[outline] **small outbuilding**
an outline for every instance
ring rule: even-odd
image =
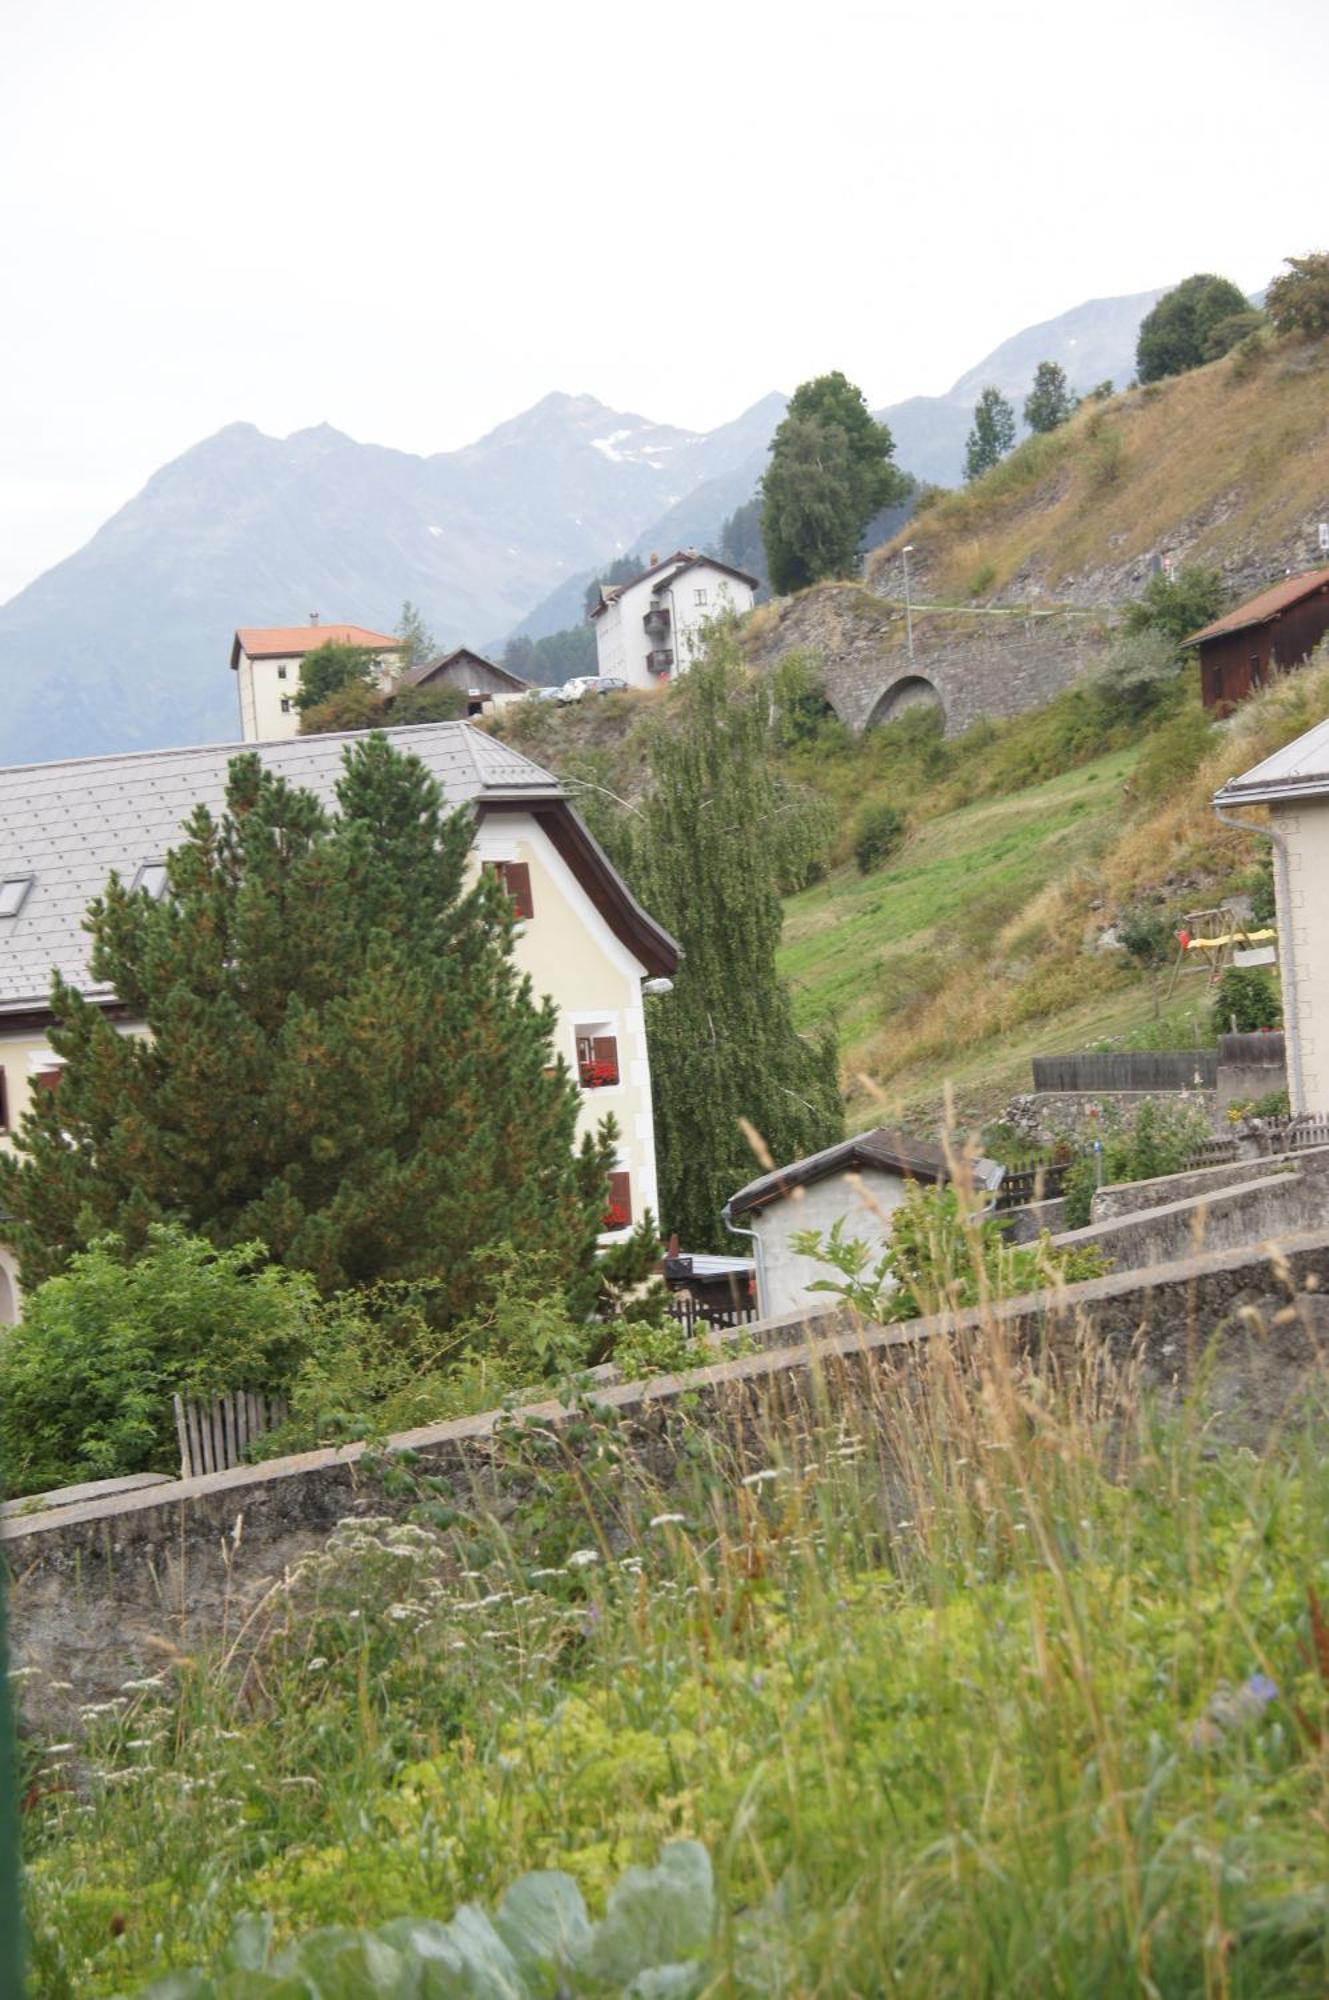
[[[947,1154],[941,1146],[880,1126],[754,1180],[732,1197],[724,1211],[725,1222],[754,1238],[758,1314],[762,1318],[825,1308],[826,1296],[812,1289],[814,1282],[832,1274],[827,1266],[794,1250],[791,1240],[800,1231],[814,1229],[826,1236],[836,1222],[843,1219],[845,1235],[868,1243],[875,1259],[889,1240],[892,1212],[903,1203],[909,1182],[937,1185],[952,1178]],[[971,1164],[976,1187],[994,1195],[1001,1183],[1005,1168],[982,1156]]]
[[[1329,881],[1329,722],[1328,718],[1221,788],[1213,804],[1228,823],[1244,824],[1273,842],[1274,880],[1290,1109],[1295,1116],[1329,1119],[1329,902],[1324,885]],[[1266,807],[1267,820],[1245,822],[1234,817],[1242,808]]]
[[[1199,649],[1203,703],[1223,715],[1277,675],[1302,665],[1329,630],[1329,567],[1284,579],[1188,637],[1183,645]]]
[[[460,648],[410,669],[404,677],[404,685],[416,688],[453,689],[465,697],[467,718],[474,718],[524,696],[530,692],[530,684],[504,667],[465,647]]]

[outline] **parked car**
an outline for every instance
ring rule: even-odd
[[[624,678],[611,675],[597,676],[591,687],[586,691],[602,695],[619,692],[627,690],[628,684]]]
[[[580,702],[587,693],[597,689],[599,677],[593,675],[576,677],[564,683],[557,692],[559,700],[564,703]]]

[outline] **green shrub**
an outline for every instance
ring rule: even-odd
[[[1261,968],[1233,966],[1222,975],[1212,1011],[1215,1033],[1251,1033],[1280,1028],[1282,1024],[1281,1004],[1272,979]]]
[[[0,1337],[0,1450],[10,1491],[25,1494],[58,1485],[172,1468],[176,1462],[173,1393],[199,1397],[238,1387],[267,1392],[286,1390],[314,1341],[319,1312],[316,1288],[309,1276],[263,1263],[263,1245],[249,1244],[222,1251],[174,1226],[153,1225],[144,1254],[126,1264],[117,1238],[106,1238],[74,1257],[67,1272],[35,1288],[25,1302],[25,1319]]]
[[[1276,920],[1276,902],[1273,870],[1272,853],[1267,850],[1249,876],[1247,882],[1251,904],[1252,922],[1259,927],[1272,926]]]
[[[1184,1171],[1200,1145],[1211,1136],[1208,1121],[1200,1106],[1185,1099],[1159,1101],[1146,1098],[1129,1124],[1112,1115],[1104,1117],[1097,1152],[1092,1143],[1086,1145],[1068,1172],[1064,1188],[1066,1229],[1085,1227],[1091,1220],[1091,1201],[1097,1185],[1130,1183]]]
[[[859,873],[866,874],[879,867],[902,845],[905,834],[905,820],[900,812],[887,803],[867,807],[860,816],[856,828],[854,854]]]

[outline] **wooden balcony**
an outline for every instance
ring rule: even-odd
[[[674,651],[670,648],[655,648],[646,654],[646,664],[649,671],[657,674],[669,671],[674,665]]]
[[[667,606],[660,604],[655,604],[643,615],[643,629],[649,636],[663,638],[669,635],[670,627],[670,612]]]

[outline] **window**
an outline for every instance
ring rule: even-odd
[[[617,1170],[609,1175],[607,1204],[602,1220],[602,1227],[606,1232],[630,1227],[632,1222],[630,1175],[626,1170]]]
[[[280,710],[283,715],[289,714],[291,707],[291,703],[289,698],[282,696],[280,704]]]
[[[144,892],[155,901],[161,899],[167,886],[167,871],[164,863],[154,862],[145,862],[139,868],[132,884],[133,889]]]
[[[519,920],[527,920],[533,918],[533,904],[529,864],[512,861],[498,861],[485,864],[486,870],[495,873],[503,883],[512,902],[514,917]]]
[[[696,588],[694,591],[694,602],[696,606],[701,607],[706,606],[708,601],[708,594],[706,588]]]
[[[286,662],[279,662],[277,668],[277,678],[284,681],[288,676],[288,668]]]
[[[577,1065],[580,1082],[585,1090],[617,1086],[620,1081],[620,1075],[616,1037],[597,1028],[578,1029],[576,1036]]]
[[[20,912],[35,878],[30,873],[0,878],[0,918],[15,918]]]

